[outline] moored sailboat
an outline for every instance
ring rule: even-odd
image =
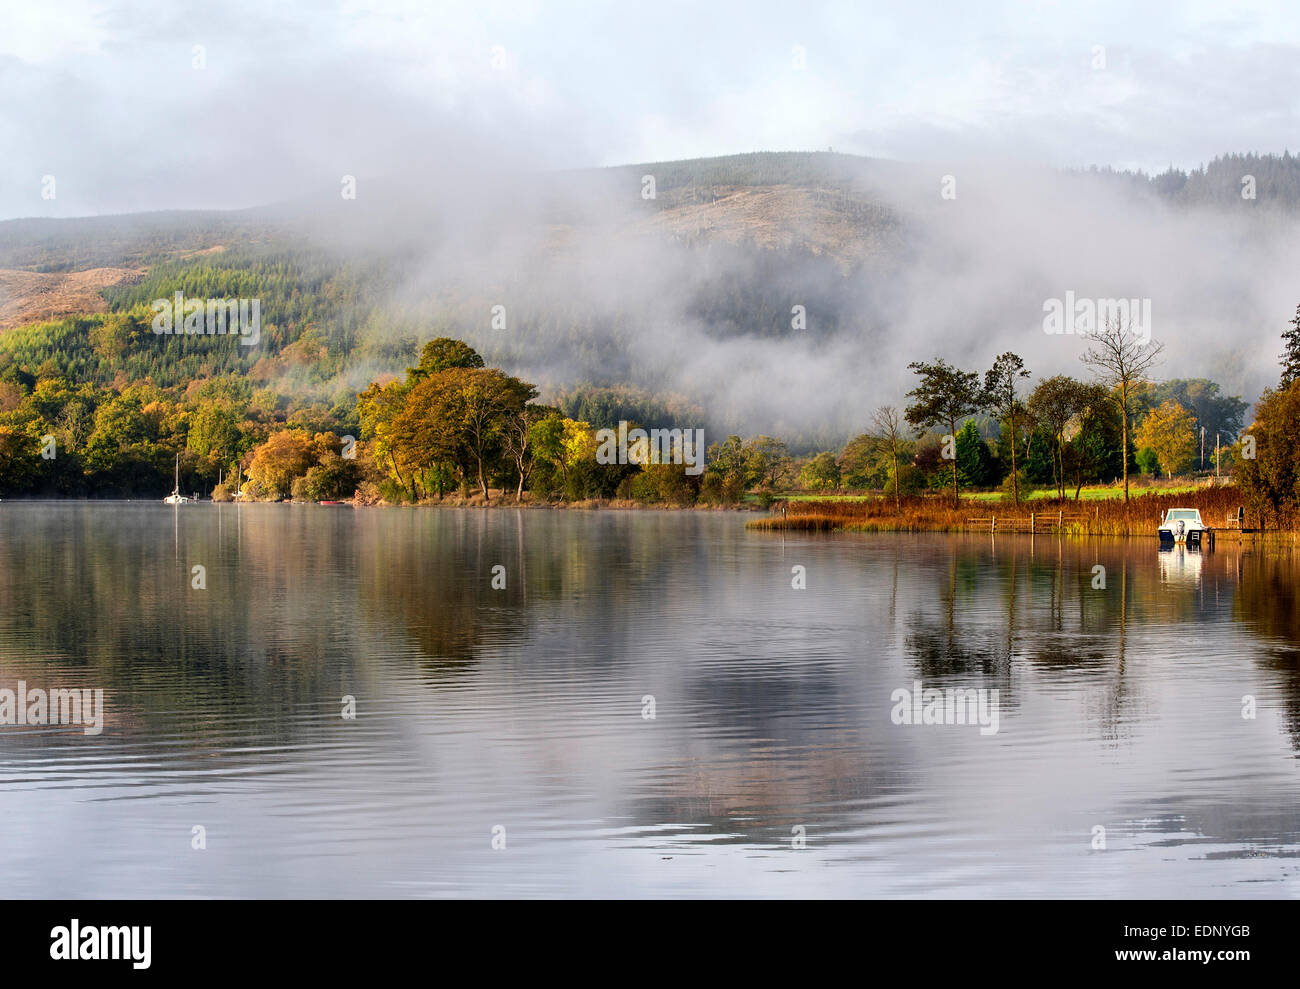
[[[179,493],[179,453],[177,453],[176,458],[174,491],[163,499],[164,503],[174,505],[184,504],[192,500]]]

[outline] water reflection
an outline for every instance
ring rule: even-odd
[[[1295,881],[1300,618],[1295,558],[1234,548],[1161,552],[1154,542],[924,535],[795,538],[751,533],[732,514],[381,510],[291,506],[5,505],[0,520],[0,689],[16,681],[105,687],[109,712],[103,736],[0,727],[0,862],[18,895],[1018,895],[1278,895]],[[890,721],[890,693],[919,679],[927,685],[999,690],[1001,720],[995,737],[965,725],[899,726]],[[199,819],[218,837],[201,857],[189,852],[189,828]],[[1105,857],[1091,851],[1091,828],[1101,823],[1110,837]],[[509,829],[508,855],[490,849],[493,824]],[[339,717],[344,694],[357,698],[356,722]],[[791,567],[806,567],[807,590],[791,587]],[[206,567],[206,590],[191,588],[193,566]],[[1258,717],[1242,718],[1243,696],[1256,697]]]

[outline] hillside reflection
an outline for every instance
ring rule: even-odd
[[[235,784],[242,774],[319,771],[373,797],[372,805],[404,822],[410,801],[429,801],[409,825],[507,809],[524,821],[540,805],[568,827],[613,820],[640,842],[662,833],[729,846],[789,847],[792,826],[851,842],[895,828],[1008,829],[991,794],[1043,800],[1042,821],[1060,806],[1106,806],[1117,819],[1151,822],[1173,843],[1191,821],[1200,839],[1239,843],[1283,835],[1287,792],[1266,788],[1240,771],[1272,734],[1290,761],[1300,740],[1300,577],[1295,556],[1221,545],[1216,552],[1162,551],[1151,542],[933,536],[775,538],[746,532],[737,516],[679,513],[358,510],[304,506],[4,505],[0,522],[0,688],[19,680],[105,686],[109,724],[98,746],[131,745],[154,761]],[[891,692],[914,682],[999,690],[1001,727],[992,739],[966,727],[909,730],[890,722]],[[4,752],[37,769],[84,740],[0,730]],[[1146,765],[1175,764],[1193,744],[1197,787],[1145,775]],[[1236,709],[1247,692],[1285,713],[1242,732]],[[363,715],[353,732],[337,716],[342,695],[356,695]],[[1108,752],[1133,774],[1107,790]],[[806,568],[807,589],[791,587],[792,566]],[[206,588],[191,587],[193,566],[205,567]],[[642,717],[643,697],[655,698],[657,717]],[[1194,724],[1190,737],[1159,733]]]

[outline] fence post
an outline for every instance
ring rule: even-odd
[[[1031,523],[1030,528],[1031,535],[1035,532],[1035,513],[1031,511],[1030,520]]]

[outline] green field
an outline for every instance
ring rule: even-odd
[[[1080,492],[1080,501],[1108,500],[1123,497],[1123,485],[1084,486]],[[1200,490],[1201,486],[1195,484],[1148,486],[1140,487],[1130,484],[1130,494],[1134,496],[1147,493],[1170,494],[1190,493]],[[1001,501],[1003,497],[1000,492],[974,492],[961,494],[963,498],[979,501]],[[1022,495],[1022,501],[1053,500],[1056,493],[1049,489],[1039,489],[1028,495]],[[1067,488],[1066,495],[1067,500],[1074,501],[1074,488]]]
[[[814,501],[857,502],[873,500],[884,496],[876,494],[829,494],[796,492],[781,494],[779,498],[794,501]],[[1080,501],[1091,501],[1123,498],[1123,485],[1085,485],[1080,492]],[[1130,494],[1134,496],[1146,493],[1173,494],[1191,493],[1201,489],[1198,484],[1152,485],[1141,486],[1130,484]],[[1003,496],[1000,491],[963,492],[960,496],[965,500],[980,502],[1002,502]],[[1038,489],[1027,495],[1022,494],[1022,501],[1053,500],[1056,493],[1050,489]],[[1074,488],[1067,488],[1067,500],[1074,501]],[[936,490],[927,493],[941,497],[948,493]],[[756,500],[756,495],[746,497]]]

